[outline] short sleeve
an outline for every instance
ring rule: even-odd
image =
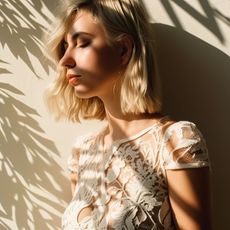
[[[72,147],[72,151],[68,158],[67,163],[67,168],[69,172],[74,173],[78,173],[78,165],[80,153],[80,142],[78,139],[74,144],[73,149]]]
[[[91,134],[83,135],[77,138],[73,145],[72,151],[68,158],[67,163],[67,168],[69,172],[76,173],[78,174],[79,162],[80,155],[82,150],[84,147],[84,143],[87,142],[87,141],[92,134],[90,133]]]
[[[173,169],[196,168],[209,166],[209,161],[208,152],[205,141],[201,133],[198,129],[194,123],[186,121],[181,121],[174,123],[168,127],[165,131],[163,138],[163,149],[162,147],[163,152],[162,157],[163,155],[163,166],[166,170],[169,169]]]

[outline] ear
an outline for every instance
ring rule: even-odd
[[[122,65],[127,65],[132,55],[133,49],[133,41],[131,37],[127,35],[125,35],[120,39],[119,44],[120,42],[120,54]]]

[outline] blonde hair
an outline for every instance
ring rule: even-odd
[[[148,14],[141,0],[71,0],[66,6],[62,7],[62,13],[59,13],[59,17],[56,22],[54,28],[49,35],[48,45],[53,58],[58,63],[64,54],[63,43],[64,37],[75,15],[81,10],[86,10],[90,12],[104,28],[109,42],[114,43],[123,37],[128,35],[133,40],[133,49],[131,57],[125,71],[122,76],[120,82],[120,101],[122,112],[126,114],[132,113],[136,114],[147,113],[157,113],[161,110],[159,81],[156,74],[154,52],[152,34]],[[74,88],[68,84],[65,78],[66,69],[59,67],[58,71],[59,75],[46,93],[48,106],[57,119],[65,117],[73,122],[80,121],[81,118],[86,119],[105,119],[105,109],[102,101],[98,97],[94,97],[85,99],[79,98],[75,95]]]

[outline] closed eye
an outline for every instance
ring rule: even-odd
[[[76,47],[80,48],[84,48],[87,47],[90,43],[91,42],[85,42],[80,44]]]

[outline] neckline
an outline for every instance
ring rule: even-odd
[[[135,134],[130,136],[131,137],[127,137],[119,139],[118,139],[112,142],[110,146],[112,146],[120,144],[137,139],[137,138],[142,136],[147,133],[156,126],[157,126],[163,122],[170,119],[169,118],[168,116],[163,116],[163,117],[159,119],[159,120],[147,127],[139,131]],[[106,125],[106,126],[102,131],[100,135],[99,135],[103,145],[105,148],[104,141],[105,133],[108,129],[108,125]]]

